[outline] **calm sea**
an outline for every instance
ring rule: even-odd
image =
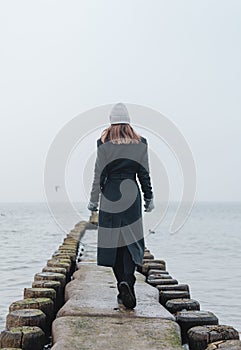
[[[240,296],[241,284],[241,203],[225,203],[204,202],[195,204],[191,213],[183,227],[176,234],[170,235],[168,229],[176,208],[175,203],[170,206],[164,219],[152,233],[148,233],[148,227],[152,229],[158,215],[155,211],[144,215],[145,226],[147,234],[146,239],[146,245],[157,258],[163,258],[166,262],[168,272],[180,282],[189,284],[192,298],[196,299],[200,302],[202,310],[208,310],[214,312],[218,317],[220,323],[234,326],[241,332],[240,312],[241,308]],[[48,260],[67,234],[57,225],[45,203],[0,203],[0,251],[1,255],[0,264],[1,283],[0,288],[0,331],[5,327],[5,321],[9,306],[12,302],[23,298],[24,287],[31,287],[35,272],[40,272]],[[78,220],[88,220],[89,212],[86,208],[86,203],[75,203],[80,216]],[[96,236],[93,231],[87,231],[85,235],[93,234],[90,240],[89,246],[86,246],[89,255],[95,256]],[[71,213],[68,222],[70,231],[76,223],[76,215],[71,222]]]

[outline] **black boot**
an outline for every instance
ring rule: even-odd
[[[120,295],[122,300],[125,307],[128,308],[132,309],[135,308],[136,304],[136,299],[134,291],[134,288],[129,286],[127,282],[123,281],[119,284]]]
[[[135,299],[136,299],[135,291],[134,286],[130,286],[130,288]]]
[[[119,283],[117,283],[117,288],[119,292],[117,296],[117,300],[118,304],[123,304],[123,300],[122,300],[119,286]]]

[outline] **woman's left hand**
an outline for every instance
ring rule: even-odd
[[[145,212],[150,212],[155,208],[154,205],[153,198],[149,199],[144,199],[145,201],[144,208],[145,206]]]

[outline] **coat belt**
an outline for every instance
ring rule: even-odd
[[[109,174],[108,173],[107,178],[112,179],[136,179],[136,173],[111,173],[113,174]]]

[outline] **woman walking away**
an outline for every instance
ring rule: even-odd
[[[113,267],[112,268],[117,281],[117,286],[119,293],[117,296],[118,303],[123,305],[127,308],[133,309],[136,305],[136,299],[134,285],[136,280],[135,273],[136,265],[141,266],[144,254],[145,243],[144,240],[142,216],[142,203],[141,192],[136,178],[138,178],[143,194],[145,212],[149,212],[154,209],[152,188],[150,177],[148,157],[148,146],[146,138],[135,132],[130,124],[130,118],[126,106],[122,103],[118,103],[112,107],[110,115],[110,126],[103,131],[100,138],[97,141],[97,154],[94,172],[94,176],[88,209],[92,211],[97,211],[100,199],[98,223],[97,265]]]

